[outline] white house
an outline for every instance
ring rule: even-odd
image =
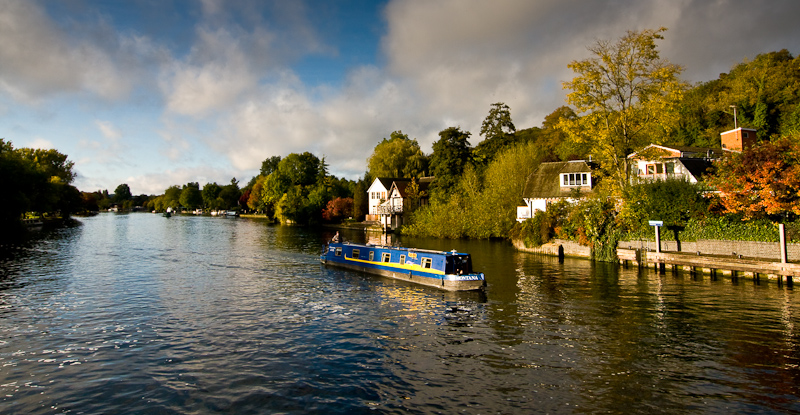
[[[368,209],[367,220],[372,221],[377,221],[380,219],[378,213],[378,206],[387,200],[388,194],[393,182],[399,179],[387,178],[376,178],[368,189],[367,191],[368,203]]]
[[[385,230],[392,230],[404,224],[408,210],[408,204],[409,196],[414,196],[420,205],[426,204],[428,199],[427,190],[434,177],[422,177],[417,182],[417,195],[409,195],[412,179],[406,178],[376,178],[368,190],[369,212],[367,220],[379,221]]]
[[[537,210],[546,211],[548,205],[559,200],[573,200],[591,193],[594,186],[594,180],[592,175],[593,163],[582,160],[573,161],[541,163],[536,172],[528,180],[523,195],[525,206],[517,207],[517,221],[522,221],[533,216]]]
[[[719,149],[696,147],[670,146],[651,144],[641,150],[627,156],[630,167],[630,178],[631,182],[651,180],[684,179],[692,183],[698,183],[711,165],[713,160],[721,154]]]

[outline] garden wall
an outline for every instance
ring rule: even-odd
[[[689,242],[680,242],[680,248],[677,241],[661,241],[661,251],[697,253],[708,255],[741,255],[745,257],[780,260],[780,244],[776,242],[713,240],[708,239]],[[655,251],[655,241],[619,241],[618,248],[645,249]],[[787,243],[787,255],[789,261],[800,261],[800,243]]]

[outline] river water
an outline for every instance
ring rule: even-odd
[[[508,243],[493,241],[462,241],[398,238],[394,243],[425,248],[472,252],[475,268],[487,274],[486,293],[449,293],[357,272],[322,267],[317,260],[322,244],[333,232],[271,225],[256,220],[110,213],[80,220],[82,225],[38,233],[24,245],[0,250],[0,414],[103,413],[203,414],[208,413],[286,413],[290,414],[427,413],[800,413],[800,296],[791,284],[654,272],[568,259],[564,262],[514,251]],[[372,237],[361,232],[342,232],[347,240],[362,241]]]

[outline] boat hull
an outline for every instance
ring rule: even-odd
[[[369,260],[365,258],[355,258],[343,252],[336,256],[337,249],[348,248],[352,254],[353,249],[366,251],[364,257],[371,250],[380,255],[386,253],[394,253],[396,257],[402,254],[404,258],[417,254],[429,257],[455,255],[449,253],[417,250],[402,248],[383,247],[363,245],[337,244],[332,243],[325,250],[320,259],[322,264],[379,275],[389,278],[415,283],[449,291],[462,291],[483,290],[486,284],[483,273],[450,274],[434,268],[424,271],[418,263],[415,264],[411,258],[403,264],[398,263]]]

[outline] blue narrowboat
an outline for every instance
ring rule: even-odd
[[[465,253],[427,250],[411,248],[356,244],[345,242],[330,242],[319,259],[323,264],[343,267],[434,287],[450,291],[480,290],[486,286],[484,274],[472,271],[472,263],[470,255]]]

